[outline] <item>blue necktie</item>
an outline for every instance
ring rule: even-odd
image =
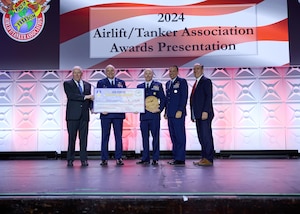
[[[169,85],[169,89],[170,89],[173,83],[173,81],[171,80]]]
[[[83,90],[80,84],[80,82],[78,82],[78,87],[81,94],[83,94]]]

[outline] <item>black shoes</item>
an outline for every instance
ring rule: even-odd
[[[150,161],[145,161],[141,160],[137,162],[136,163],[136,164],[145,165],[149,165],[150,163]],[[153,160],[151,164],[152,165],[158,165],[158,161],[157,160]]]
[[[173,160],[174,161],[169,161],[168,164],[173,165],[180,166],[181,165],[185,165],[185,161]]]
[[[166,162],[169,164],[173,163],[175,160],[173,158],[173,160]]]
[[[69,167],[73,167],[73,161],[72,160],[68,160],[67,165]]]
[[[151,163],[149,161],[145,161],[141,160],[135,163],[138,164],[149,165]]]
[[[157,160],[153,160],[151,164],[155,166],[158,165],[158,161]]]
[[[87,167],[89,165],[87,161],[81,161],[81,166],[83,167]],[[73,160],[68,160],[67,165],[69,167],[73,167]]]
[[[119,166],[125,165],[124,164],[122,159],[117,159],[116,161],[116,165]]]
[[[124,164],[122,159],[117,159],[116,161],[116,165],[119,166],[125,165]],[[108,165],[108,161],[106,160],[101,160],[103,161],[99,164],[102,166],[107,166]]]
[[[81,161],[81,166],[83,167],[87,167],[89,165],[87,161]]]
[[[99,164],[102,166],[107,166],[108,165],[108,161],[106,160],[101,160],[103,161]]]

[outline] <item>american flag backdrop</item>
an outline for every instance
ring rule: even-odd
[[[201,62],[207,66],[212,67],[278,66],[289,65],[288,13],[286,0],[248,0],[244,1],[238,0],[174,1],[98,1],[94,0],[80,1],[65,0],[60,2],[60,69],[69,68],[76,62],[80,62],[84,67],[93,69],[102,68],[109,63],[113,64],[119,67],[165,67],[175,63],[181,67],[190,67],[196,62]],[[139,38],[133,42],[133,38],[128,39],[129,29],[138,28],[150,28],[154,21],[148,23],[147,20],[154,20],[158,13],[170,13],[174,11],[183,11],[186,20],[182,23],[166,23],[160,27],[164,30],[176,31],[176,36],[165,37],[155,36]],[[95,29],[100,29],[100,33],[111,28],[116,29],[124,28],[128,37],[122,40],[122,44],[128,44],[130,39],[130,46],[140,46],[146,44],[152,46],[154,50],[146,52],[122,52],[108,53],[105,47],[119,42],[121,38],[98,38],[96,43],[91,42]],[[165,43],[174,46],[193,44],[230,44],[233,40],[237,50],[232,52],[216,49],[205,49],[192,54],[182,51],[171,49],[157,53],[157,44]],[[199,30],[203,32],[213,32],[212,30],[223,30],[237,27],[241,29],[251,29],[255,32],[250,35],[225,35],[187,36],[186,30]],[[99,53],[100,57],[91,58],[91,49]],[[125,9],[130,7],[130,11]],[[101,10],[94,13],[97,9]],[[135,34],[137,38],[137,29]]]

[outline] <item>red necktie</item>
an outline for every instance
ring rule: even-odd
[[[197,80],[196,80],[193,86],[190,98],[190,103],[192,106],[192,100],[197,84]]]
[[[193,96],[195,90],[197,85],[197,79],[194,84],[192,89],[191,96]]]

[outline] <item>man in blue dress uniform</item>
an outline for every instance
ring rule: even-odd
[[[186,80],[178,76],[178,67],[175,65],[169,68],[169,75],[171,79],[166,84],[166,105],[165,118],[168,119],[168,123],[169,131],[172,143],[173,160],[167,163],[173,165],[185,165],[186,137],[185,122],[186,112],[186,108],[188,96],[188,86]]]
[[[159,156],[160,128],[160,114],[163,110],[165,106],[165,94],[161,83],[153,80],[153,72],[151,68],[145,68],[144,73],[145,82],[138,85],[137,88],[145,88],[145,100],[146,106],[145,113],[140,113],[140,126],[142,137],[143,144],[143,148],[142,159],[136,163],[139,164],[150,164],[149,138],[150,131],[153,139],[152,143],[153,151],[152,160],[152,165],[158,165]]]
[[[108,164],[108,160],[109,156],[108,151],[108,147],[111,125],[113,125],[114,134],[115,138],[115,157],[117,165],[124,165],[122,158],[123,147],[122,142],[123,121],[125,118],[125,113],[114,113],[102,112],[100,116],[101,122],[102,133],[101,142],[101,157],[102,161],[100,165],[105,166]],[[105,69],[106,78],[99,80],[97,84],[97,88],[126,88],[125,82],[120,79],[115,77],[115,67],[112,65],[108,65]]]

